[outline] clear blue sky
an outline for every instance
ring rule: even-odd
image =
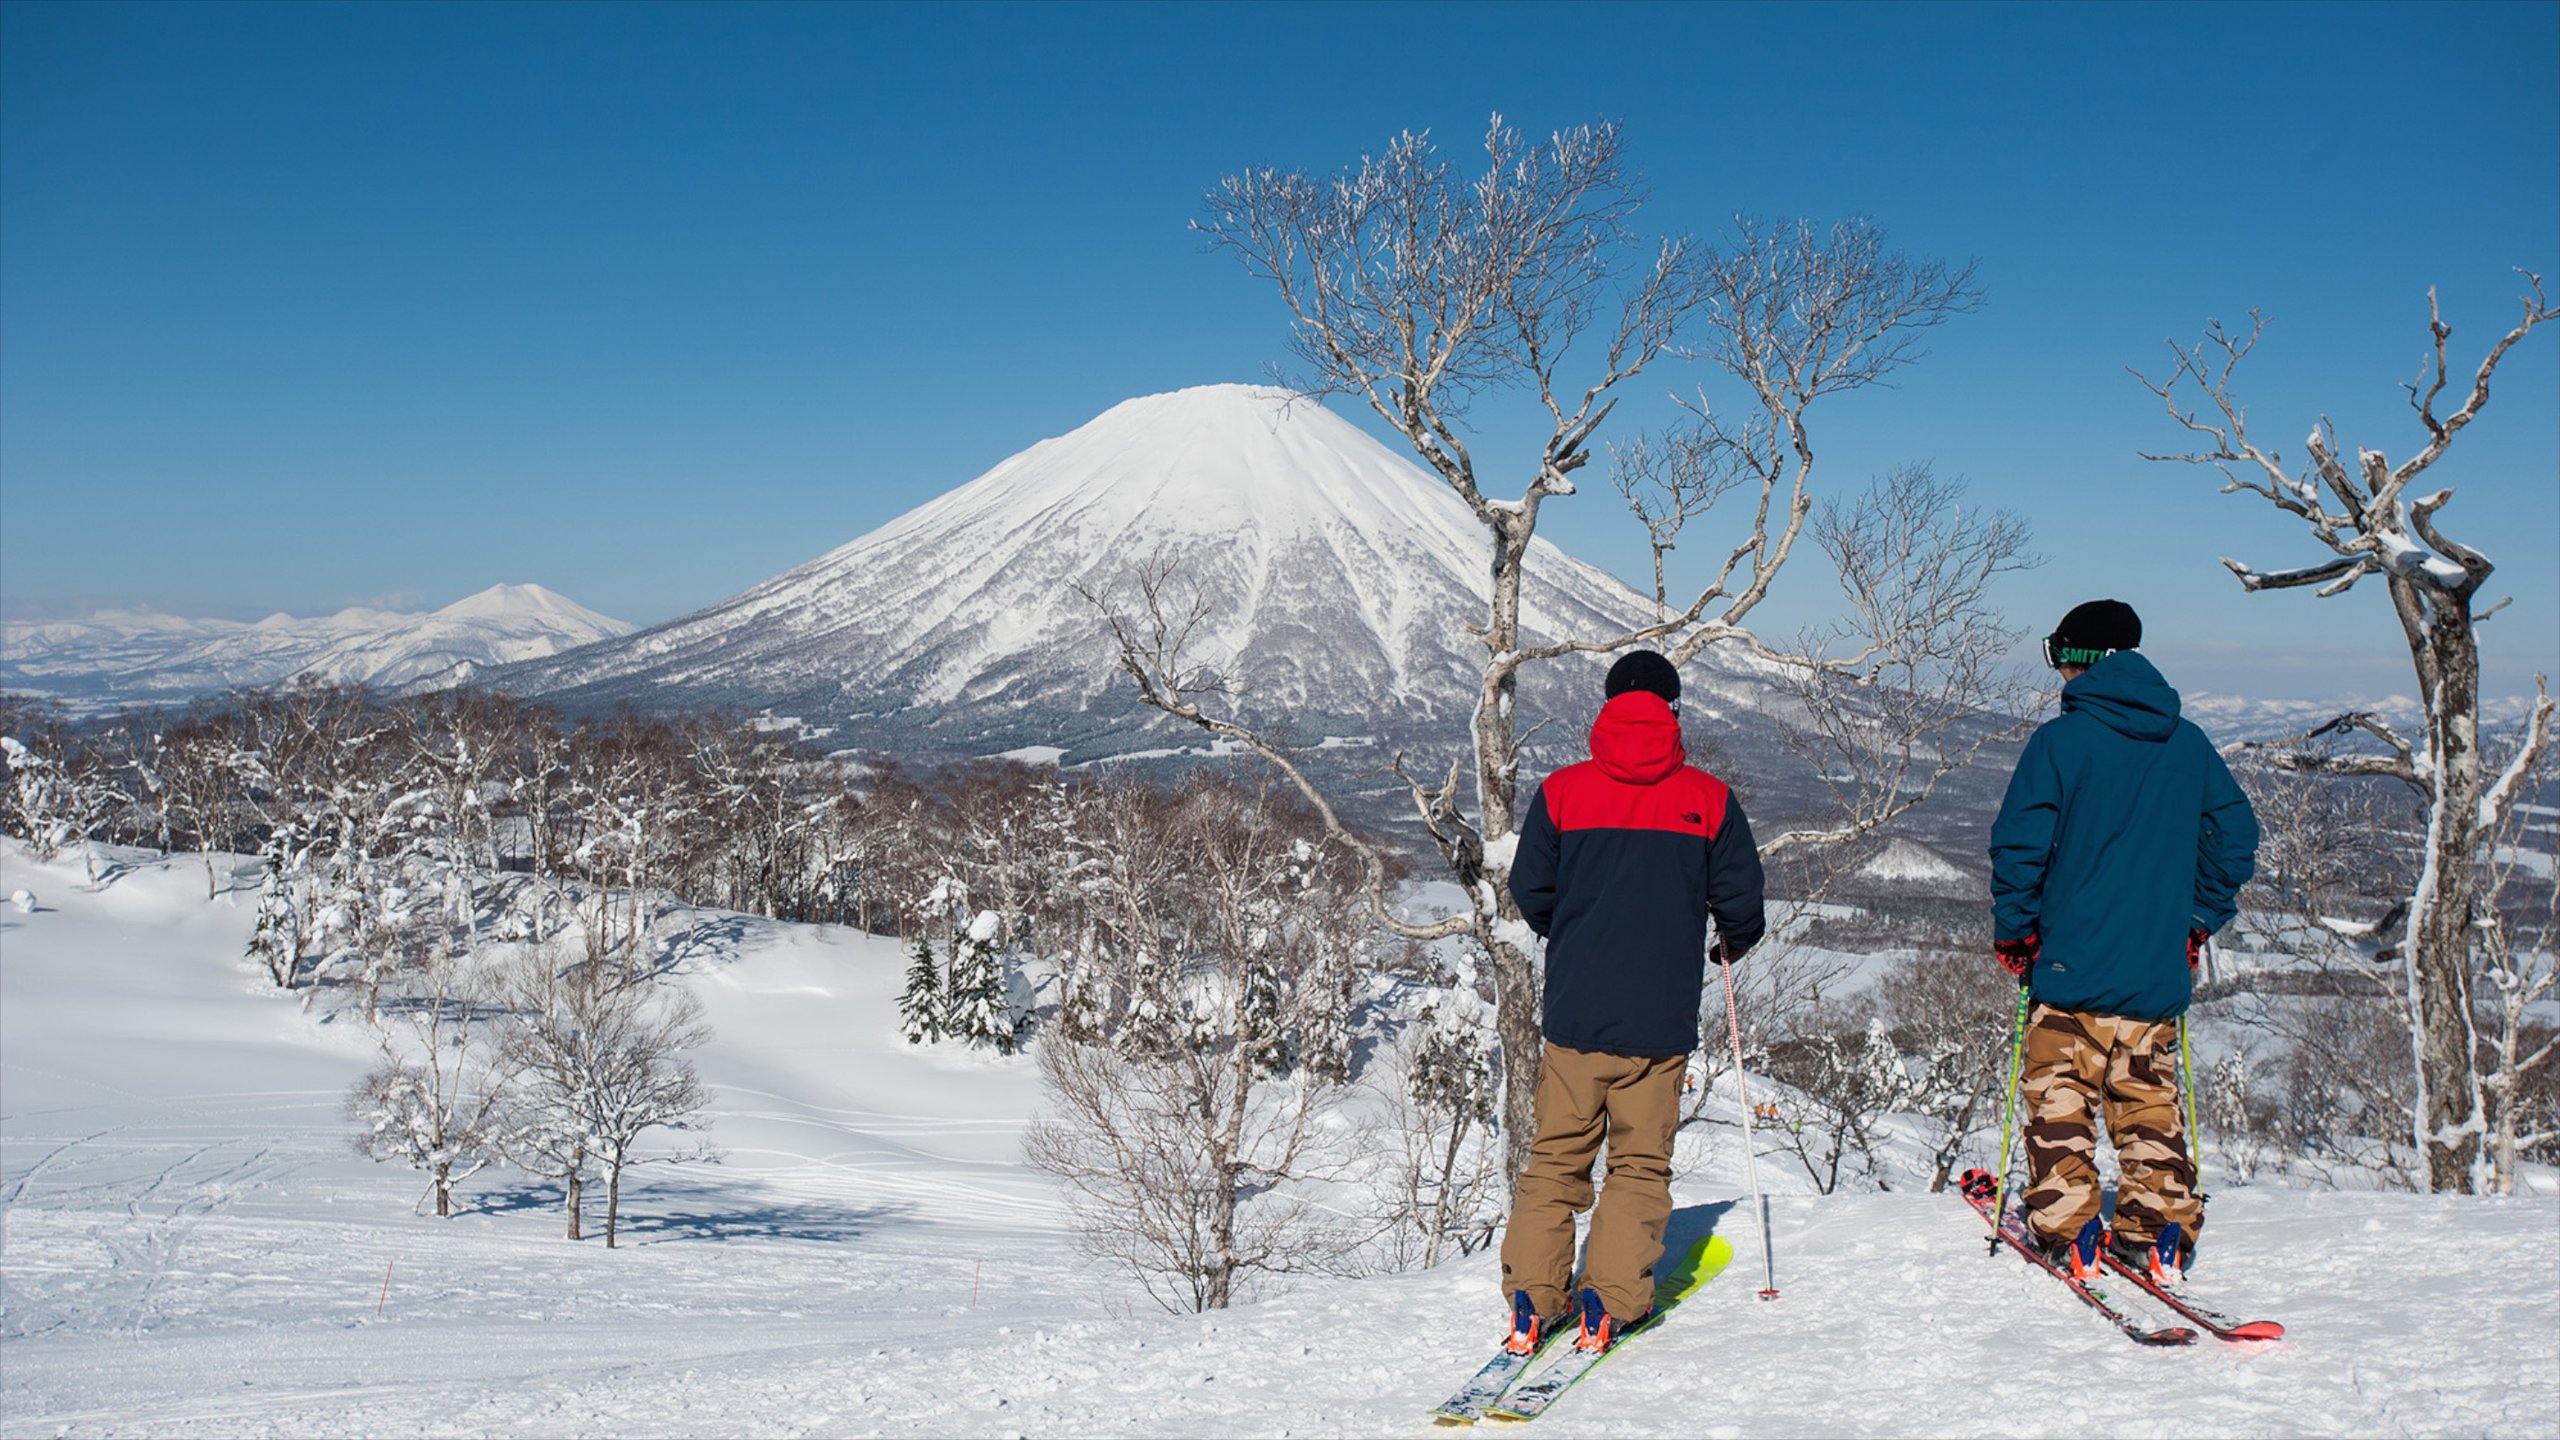
[[[1912,251],[1980,261],[1988,308],[1948,326],[1897,390],[1849,398],[1825,418],[1823,461],[1837,486],[1919,459],[2030,519],[2051,562],[2006,595],[2039,634],[2074,600],[2113,594],[2145,611],[2155,655],[2182,685],[2285,696],[2408,688],[2381,594],[2243,597],[2215,560],[2228,552],[2270,567],[2317,559],[2308,537],[2208,475],[2135,459],[2181,438],[2124,369],[2255,305],[2274,321],[2242,389],[2287,454],[2324,411],[2349,442],[2406,454],[2418,434],[2398,391],[2424,355],[2426,287],[2439,286],[2464,367],[2513,319],[2521,264],[2560,284],[2560,5],[1145,6],[0,4],[0,586],[15,605],[100,600],[217,614],[314,613],[361,600],[440,605],[496,581],[533,581],[644,624],[695,609],[838,545],[1130,395],[1264,375],[1286,343],[1277,300],[1185,231],[1207,186],[1248,163],[1336,169],[1409,127],[1467,152],[1493,109],[1530,131],[1615,117],[1653,189],[1652,228],[1712,235],[1730,214],[1874,217]],[[2560,659],[2560,325],[2512,358],[2486,416],[2435,473],[2460,491],[2445,524],[2488,545],[2516,605],[2489,628],[2492,689],[2511,693]],[[1634,577],[1641,543],[1602,484],[1551,513],[1555,539]],[[1632,420],[1659,421],[1662,391],[1708,377],[1672,366],[1641,382]],[[1806,574],[1781,622],[1818,614],[1827,585]],[[1498,403],[1481,411],[1494,442],[1513,431]]]

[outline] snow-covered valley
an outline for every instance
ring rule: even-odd
[[[904,1046],[896,1036],[897,947],[848,931],[708,913],[679,975],[706,1002],[716,1038],[701,1056],[722,1162],[635,1171],[620,1250],[562,1240],[556,1196],[506,1171],[484,1171],[451,1221],[416,1214],[419,1176],[353,1154],[341,1099],[372,1053],[360,1024],[306,1012],[240,957],[254,908],[244,885],[207,902],[201,863],[119,851],[94,889],[75,854],[42,864],[0,841],[0,894],[29,891],[35,908],[0,910],[0,1430],[29,1434],[1423,1434],[1423,1412],[1481,1359],[1499,1322],[1492,1257],[1482,1252],[1423,1272],[1291,1281],[1210,1316],[1168,1315],[1078,1251],[1052,1184],[1019,1160],[1020,1134],[1041,1103],[1031,1060]],[[1729,1130],[1684,1135],[1676,1233],[1723,1229],[1745,1258],[1668,1325],[1536,1423],[1555,1435],[2548,1434],[2560,1423],[2560,1202],[2223,1187],[2197,1286],[2210,1301],[2285,1320],[2292,1338],[2274,1345],[2141,1351],[2014,1261],[1983,1258],[1979,1223],[1949,1195],[1814,1196],[1771,1162],[1780,1301],[1757,1303],[1745,1274],[1759,1254]]]

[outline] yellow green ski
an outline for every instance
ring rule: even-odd
[[[1722,1272],[1733,1259],[1733,1247],[1721,1235],[1712,1235],[1697,1243],[1679,1263],[1657,1276],[1653,1308],[1643,1320],[1627,1330],[1605,1351],[1586,1351],[1567,1346],[1534,1378],[1518,1386],[1483,1412],[1488,1419],[1517,1422],[1533,1419],[1612,1354],[1659,1324],[1673,1309]]]

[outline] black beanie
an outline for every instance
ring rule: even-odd
[[[2142,640],[2141,620],[2131,606],[2114,599],[2087,601],[2071,609],[2051,634],[2050,643],[2058,663],[2088,665],[2101,656],[2075,660],[2062,653],[2068,650],[2107,652],[2136,649]]]
[[[1645,691],[1658,696],[1667,702],[1678,702],[1682,684],[1672,663],[1659,653],[1648,649],[1630,652],[1616,661],[1608,672],[1604,687],[1605,697],[1612,699],[1630,691]]]

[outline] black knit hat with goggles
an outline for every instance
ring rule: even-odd
[[[2109,599],[2086,602],[2073,608],[2043,641],[2045,663],[2057,669],[2067,666],[2085,669],[2111,653],[2138,648],[2141,640],[2141,623],[2135,611],[2122,601]]]

